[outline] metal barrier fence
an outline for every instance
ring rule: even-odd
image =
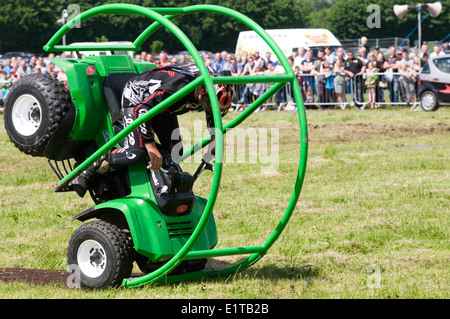
[[[348,106],[363,105],[368,104],[367,91],[365,80],[367,73],[362,75],[358,74],[353,78],[348,78],[345,84],[345,101],[340,101],[336,91],[336,87],[327,90],[326,81],[323,76],[319,76],[311,74],[298,74],[297,78],[303,95],[304,104],[307,108],[313,106],[321,107],[332,106],[332,107],[339,106],[344,109]],[[378,105],[411,106],[415,109],[419,105],[417,93],[417,79],[414,83],[413,102],[404,101],[406,96],[410,96],[411,92],[406,92],[405,88],[411,90],[411,83],[407,84],[402,78],[400,73],[371,73],[378,76],[376,88],[376,99],[375,103]],[[236,111],[243,109],[271,87],[273,83],[253,83],[251,84],[245,84],[235,85],[235,98],[232,105]],[[291,84],[287,84],[258,109],[258,111],[268,108],[275,109],[279,111],[283,109],[290,109],[295,110],[296,104],[293,96]],[[389,96],[389,101],[384,98]],[[0,107],[0,113],[4,109]],[[256,75],[265,76],[261,73]]]
[[[348,106],[362,106],[369,103],[367,86],[365,82],[368,73],[362,74],[358,74],[353,78],[347,78],[343,87],[343,95],[339,96],[336,92],[336,87],[333,80],[333,86],[327,86],[325,77],[312,74],[298,74],[297,78],[302,92],[304,103],[306,107],[314,106],[319,107],[323,107],[330,106],[334,107],[339,106],[344,109]],[[400,73],[371,73],[377,77],[375,87],[375,105],[411,106],[415,108],[419,105],[417,94],[417,80],[411,83],[403,78]],[[244,109],[246,105],[251,103],[273,84],[267,83],[258,83],[249,85],[237,85],[235,88],[236,93],[233,105],[236,111]],[[261,110],[269,107],[279,111],[289,106],[294,111],[296,106],[293,97],[291,84],[287,83],[284,87],[268,100],[260,109]],[[406,101],[407,96],[414,101]]]
[[[405,78],[398,72],[393,72],[391,73],[373,73],[371,74],[377,77],[375,88],[376,104],[381,105],[406,106],[411,106],[415,107],[419,104],[417,95],[418,89],[418,74],[415,74],[416,78],[415,80]],[[365,84],[367,77],[367,73],[363,74],[364,75],[357,74],[352,82],[353,87],[352,89],[354,102],[358,104],[363,104],[368,102],[364,99],[364,90],[368,88]],[[389,101],[388,103],[384,98],[386,89],[388,91]]]

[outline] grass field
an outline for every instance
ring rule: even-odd
[[[305,180],[297,207],[285,231],[263,259],[247,270],[229,277],[155,286],[151,285],[136,289],[120,288],[94,292],[78,290],[56,285],[32,285],[12,282],[0,284],[0,298],[264,298],[449,298],[450,276],[449,208],[450,200],[450,108],[441,108],[433,114],[401,108],[358,111],[360,110],[308,111],[309,153]],[[21,153],[10,143],[0,119],[0,268],[67,269],[65,253],[71,233],[82,223],[71,221],[71,217],[93,205],[88,197],[80,198],[73,193],[53,193],[52,186],[58,181],[44,158],[32,158]],[[254,113],[240,128],[276,128],[279,136],[279,165],[276,171],[266,172],[266,163],[233,163],[226,160],[218,201],[214,210],[219,236],[219,247],[231,247],[264,243],[283,214],[292,191],[299,155],[299,129],[295,112],[266,112]],[[211,173],[205,173],[196,184],[195,193],[207,197]],[[182,127],[192,128],[193,120],[203,120],[203,115],[195,113],[180,117]],[[228,265],[241,257],[229,257],[214,261],[216,265]],[[196,164],[187,164],[182,168],[192,172]],[[237,116],[232,113],[225,120]]]

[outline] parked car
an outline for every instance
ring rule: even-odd
[[[15,57],[19,56],[23,57],[27,63],[31,60],[30,59],[33,55],[32,53],[26,52],[12,51],[14,52],[8,52],[2,55],[1,58],[2,60],[6,61],[6,59],[10,59],[12,57],[17,56]]]
[[[421,106],[424,111],[436,111],[439,107],[445,105],[450,105],[450,54],[444,54],[430,59],[424,66],[421,73],[419,75],[419,98]]]

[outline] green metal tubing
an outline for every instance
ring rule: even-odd
[[[237,117],[224,126],[223,130],[223,134],[226,134],[228,130],[234,128],[241,123],[253,113],[257,109],[268,99],[286,84],[282,83],[276,83],[253,103],[248,107]],[[210,135],[204,139],[191,147],[190,149],[185,151],[181,157],[180,162],[193,155],[198,151],[202,149],[211,142]]]
[[[133,14],[146,16],[154,20],[158,20],[161,16],[157,11],[169,13],[170,12],[179,12],[179,8],[161,8],[157,10],[129,4],[116,4],[108,4],[95,7],[83,12],[78,16],[66,22],[53,36],[43,48],[46,51],[53,51],[57,52],[70,51],[86,51],[109,50],[137,51],[141,49],[140,46],[147,38],[143,39],[143,34],[137,38],[143,41],[134,41],[140,45],[117,45],[113,46],[109,45],[97,45],[93,46],[85,45],[76,47],[68,45],[57,45],[66,34],[73,28],[72,26],[82,22],[91,17],[101,14],[115,14],[120,15]],[[163,26],[167,27],[166,23],[154,22],[155,26],[159,27]],[[147,30],[142,33],[148,36],[153,32],[146,32]],[[175,16],[169,18],[174,18]]]
[[[286,71],[287,75],[291,77],[291,83],[294,90],[294,96],[297,103],[297,108],[301,134],[300,161],[294,189],[290,201],[282,218],[272,234],[263,245],[264,249],[259,250],[241,262],[231,267],[217,271],[206,271],[196,272],[184,275],[163,277],[160,270],[165,266],[154,272],[159,272],[160,276],[156,276],[152,273],[142,277],[134,279],[124,280],[123,284],[129,287],[136,286],[151,282],[157,283],[166,282],[173,282],[183,280],[190,280],[205,277],[217,276],[231,274],[246,269],[260,259],[280,235],[286,226],[295,208],[300,193],[304,178],[306,166],[307,152],[307,131],[306,116],[303,101],[301,97],[299,85],[297,81],[292,80],[294,77],[293,71],[286,58],[275,43],[262,28],[252,21],[239,13],[232,10],[216,6],[207,6],[200,5],[183,9],[185,12],[214,11],[220,12],[238,19],[250,26],[267,42],[277,56]],[[258,104],[263,102],[263,98],[259,98],[259,103],[252,104],[251,108],[245,116],[240,116],[234,124],[237,125],[244,120],[244,117],[254,112],[259,105]],[[225,249],[217,253],[225,253]],[[195,256],[195,252],[191,252],[191,256]],[[282,85],[275,84],[279,89]],[[171,261],[177,258],[176,255]],[[214,182],[212,187],[216,186]],[[194,235],[191,235],[190,241]]]
[[[193,6],[184,7],[183,11],[185,14],[189,14],[201,12],[210,12],[221,13],[228,16],[232,17],[238,20],[253,30],[267,43],[274,53],[278,58],[282,65],[287,75],[294,76],[294,72],[287,59],[283,54],[283,53],[276,43],[267,33],[261,26],[246,16],[232,9],[226,8],[221,6],[211,5],[193,5]]]
[[[236,84],[259,83],[273,83],[271,82],[280,83],[285,83],[293,81],[293,75],[276,75],[272,76],[268,75],[260,75],[258,76],[221,76],[213,78],[213,84]]]
[[[283,54],[281,50],[272,38],[258,24],[242,14],[231,9],[210,5],[199,5],[184,8],[184,13],[191,13],[203,11],[219,12],[237,19],[245,24],[255,31],[270,47],[281,63],[287,75],[291,77],[292,81],[291,83],[294,91],[294,97],[296,101],[300,128],[300,155],[299,166],[293,193],[285,212],[280,222],[272,234],[268,239],[264,245],[268,248],[274,243],[284,229],[294,209],[300,193],[303,182],[306,169],[307,153],[307,143],[308,141],[306,115],[304,106],[299,85],[295,78],[294,72],[287,59]],[[257,254],[248,257],[248,263],[257,258]]]
[[[80,16],[80,22],[94,15],[104,13],[140,13],[153,19],[159,22],[175,35],[190,53],[199,69],[202,76],[195,80],[178,92],[158,105],[140,118],[136,120],[130,125],[130,129],[123,131],[96,152],[87,160],[82,163],[78,172],[90,165],[103,154],[115,145],[135,128],[158,113],[171,105],[184,94],[191,91],[202,82],[205,84],[210,98],[215,126],[218,132],[215,137],[216,145],[216,157],[218,161],[214,165],[214,173],[212,185],[208,199],[203,214],[191,236],[177,254],[161,267],[153,272],[142,277],[135,279],[124,280],[123,284],[127,286],[142,285],[153,281],[163,276],[179,264],[185,256],[193,247],[205,228],[213,209],[217,197],[222,171],[223,145],[222,122],[219,105],[212,80],[206,67],[198,52],[192,43],[181,30],[166,18],[151,10],[138,6],[126,4],[110,4],[96,7],[84,12]],[[54,36],[44,48],[49,49],[54,46],[67,31],[67,25],[65,25]],[[72,179],[76,172],[71,172]]]
[[[192,272],[188,274],[178,275],[165,276],[157,279],[151,283],[155,284],[163,284],[172,283],[189,280],[195,280],[207,278],[224,277],[230,276],[235,274],[246,269],[255,263],[265,255],[261,252],[252,255],[246,259],[228,268],[219,270],[206,270],[202,271]]]
[[[134,46],[142,47],[140,46],[157,30],[162,26],[160,22],[155,21],[145,30],[139,35],[133,43]],[[179,15],[168,15],[165,17],[169,20],[171,20],[177,17]]]
[[[238,263],[228,268],[214,271],[202,271],[190,273],[185,275],[169,276],[155,281],[154,283],[167,283],[176,282],[184,280],[193,280],[203,278],[223,276],[227,276],[246,269],[258,261],[276,241],[285,228],[295,208],[303,184],[306,168],[306,161],[308,149],[307,144],[308,140],[306,120],[306,116],[303,103],[300,103],[297,110],[299,118],[301,130],[300,135],[301,139],[300,160],[294,190],[291,197],[285,212],[275,229],[263,245],[259,246],[249,247],[255,250],[252,255]],[[300,89],[297,83],[293,83],[295,101],[302,101]],[[218,253],[211,256],[220,256],[219,253],[232,253],[233,249],[220,249]],[[235,254],[245,254],[245,252],[251,253],[251,249],[247,250],[244,249],[240,251],[235,251]],[[244,118],[240,119],[236,117],[234,127],[244,120]],[[195,252],[190,252],[187,257],[196,257]],[[199,256],[207,256],[207,253],[199,252]],[[260,246],[261,250],[257,250]]]
[[[299,164],[294,189],[287,207],[280,221],[273,232],[262,246],[265,246],[266,251],[274,244],[285,228],[294,210],[300,194],[302,187],[306,170],[307,155],[308,149],[308,140],[306,115],[299,85],[297,81],[293,81],[292,85],[294,92],[294,96],[297,103],[297,111],[299,119],[301,144],[300,149]],[[185,278],[190,279],[195,277],[200,278],[208,277],[227,276],[243,270],[249,267],[262,258],[265,253],[263,252],[257,252],[235,265],[230,267],[216,272],[203,273],[199,272]]]
[[[300,194],[302,187],[306,170],[308,146],[308,135],[307,128],[306,115],[303,102],[300,88],[298,82],[295,80],[292,86],[294,91],[294,96],[297,102],[297,111],[299,119],[301,144],[300,149],[300,158],[296,181],[293,193],[290,200],[287,208],[283,217],[273,233],[268,239],[265,244],[266,246],[270,247],[277,239],[286,226],[294,210]],[[301,102],[299,106],[299,101]]]
[[[214,257],[224,256],[237,255],[247,254],[260,253],[265,253],[267,249],[265,245],[259,246],[250,246],[242,247],[228,248],[208,250],[198,251],[194,251],[190,252],[186,255],[185,259],[196,259]]]
[[[203,83],[203,76],[200,76],[195,80],[165,100],[131,123],[108,142],[101,147],[87,159],[75,168],[56,185],[62,187],[67,186],[67,184],[80,174],[103,155],[114,147],[136,128],[170,106],[177,101]]]
[[[50,50],[53,52],[76,51],[101,51],[99,50],[108,51],[138,51],[142,49],[133,45],[103,45],[99,46],[85,45],[74,46],[68,45],[54,45]]]
[[[293,83],[294,95],[297,102],[297,109],[300,125],[301,148],[300,149],[300,159],[293,193],[283,216],[273,232],[263,245],[266,249],[266,251],[274,244],[285,228],[294,210],[300,194],[304,179],[306,168],[306,163],[308,148],[307,144],[308,142],[306,115],[300,89],[297,81]],[[261,252],[257,252],[246,259],[235,265],[226,269],[224,269],[216,273],[203,274],[203,277],[220,276],[218,275],[226,276],[243,270],[249,267],[265,255]],[[197,274],[197,276],[201,276],[201,274]]]
[[[281,234],[293,212],[300,193],[304,178],[306,168],[307,150],[307,128],[305,111],[298,84],[288,61],[274,41],[259,25],[247,17],[231,9],[212,5],[197,5],[184,8],[156,8],[152,10],[133,5],[123,4],[111,4],[93,8],[83,13],[79,17],[81,21],[98,14],[141,14],[149,17],[156,21],[139,36],[130,48],[137,48],[136,44],[141,43],[159,27],[164,26],[176,36],[190,53],[203,76],[161,103],[149,112],[135,121],[96,152],[59,183],[65,182],[90,165],[103,154],[115,145],[138,126],[169,106],[184,95],[191,91],[203,81],[209,93],[213,110],[213,116],[216,126],[216,159],[212,187],[203,215],[190,238],[177,254],[164,265],[155,271],[142,277],[124,280],[123,284],[128,287],[139,286],[150,282],[154,283],[194,279],[204,277],[230,274],[247,268],[261,258]],[[223,129],[217,97],[213,93],[213,85],[222,81],[232,84],[241,83],[278,82],[268,91],[239,116],[224,128],[231,128],[237,126],[259,107],[266,99],[272,95],[286,83],[290,82],[293,88],[299,118],[301,143],[300,148],[300,158],[296,181],[292,195],[286,210],[279,223],[272,234],[262,246],[230,248],[220,249],[209,252],[189,252],[203,231],[210,216],[216,200],[222,172],[223,152]],[[259,34],[271,48],[286,71],[286,75],[269,77],[253,77],[244,78],[221,77],[212,80],[198,52],[184,33],[169,20],[181,14],[188,14],[197,12],[213,12],[225,14],[241,21]],[[185,257],[190,258],[201,256],[219,256],[230,254],[243,254],[253,254],[234,266],[219,271],[199,272],[176,276],[164,276],[181,262]],[[70,21],[59,30],[44,47],[45,51],[50,51],[70,29],[68,25],[74,21]],[[203,146],[209,143],[206,139],[199,144]],[[63,46],[56,46],[58,50],[67,49]],[[159,14],[172,15],[165,18]]]

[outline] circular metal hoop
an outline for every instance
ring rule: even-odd
[[[134,129],[168,107],[201,84],[205,84],[211,101],[215,126],[216,158],[214,166],[214,174],[210,193],[203,214],[191,236],[180,250],[167,262],[157,270],[141,277],[124,280],[123,285],[129,287],[133,287],[151,283],[164,283],[230,274],[246,269],[262,257],[278,238],[286,226],[293,212],[302,188],[306,167],[308,144],[306,114],[299,86],[292,68],[276,43],[259,25],[249,18],[234,10],[220,6],[212,5],[196,5],[183,8],[145,8],[140,6],[127,4],[107,4],[87,10],[76,17],[80,22],[99,14],[140,14],[153,19],[154,23],[141,33],[131,46],[119,46],[114,49],[119,50],[139,50],[142,43],[160,27],[165,27],[175,35],[186,48],[199,68],[201,76],[175,94],[159,104],[133,122],[102,147],[61,181],[60,184],[72,179],[108,151]],[[197,252],[190,252],[194,245],[204,230],[211,214],[217,198],[222,173],[223,157],[223,134],[227,129],[231,129],[239,125],[271,96],[287,83],[291,83],[297,107],[300,129],[300,154],[298,170],[292,194],[285,212],[275,229],[263,245],[250,247],[243,247],[219,249]],[[200,12],[212,12],[226,15],[238,20],[256,32],[271,48],[286,71],[285,75],[258,77],[221,77],[211,78],[207,69],[196,48],[187,37],[171,20],[179,16]],[[262,80],[266,82],[274,83],[273,87],[267,91],[256,101],[236,118],[224,127],[222,123],[219,103],[214,93],[214,84],[234,84],[257,83]],[[222,256],[249,253],[249,257],[237,264],[226,269],[215,271],[202,271],[169,277],[165,275],[179,264],[186,257],[190,259]],[[62,51],[74,48],[57,44],[66,33],[70,31],[69,25],[74,22],[68,21],[52,38],[44,48],[48,51]],[[184,153],[181,160],[190,156],[210,142],[210,138],[206,138]],[[96,47],[96,50],[103,49],[110,50],[114,48],[106,47],[102,48]]]

